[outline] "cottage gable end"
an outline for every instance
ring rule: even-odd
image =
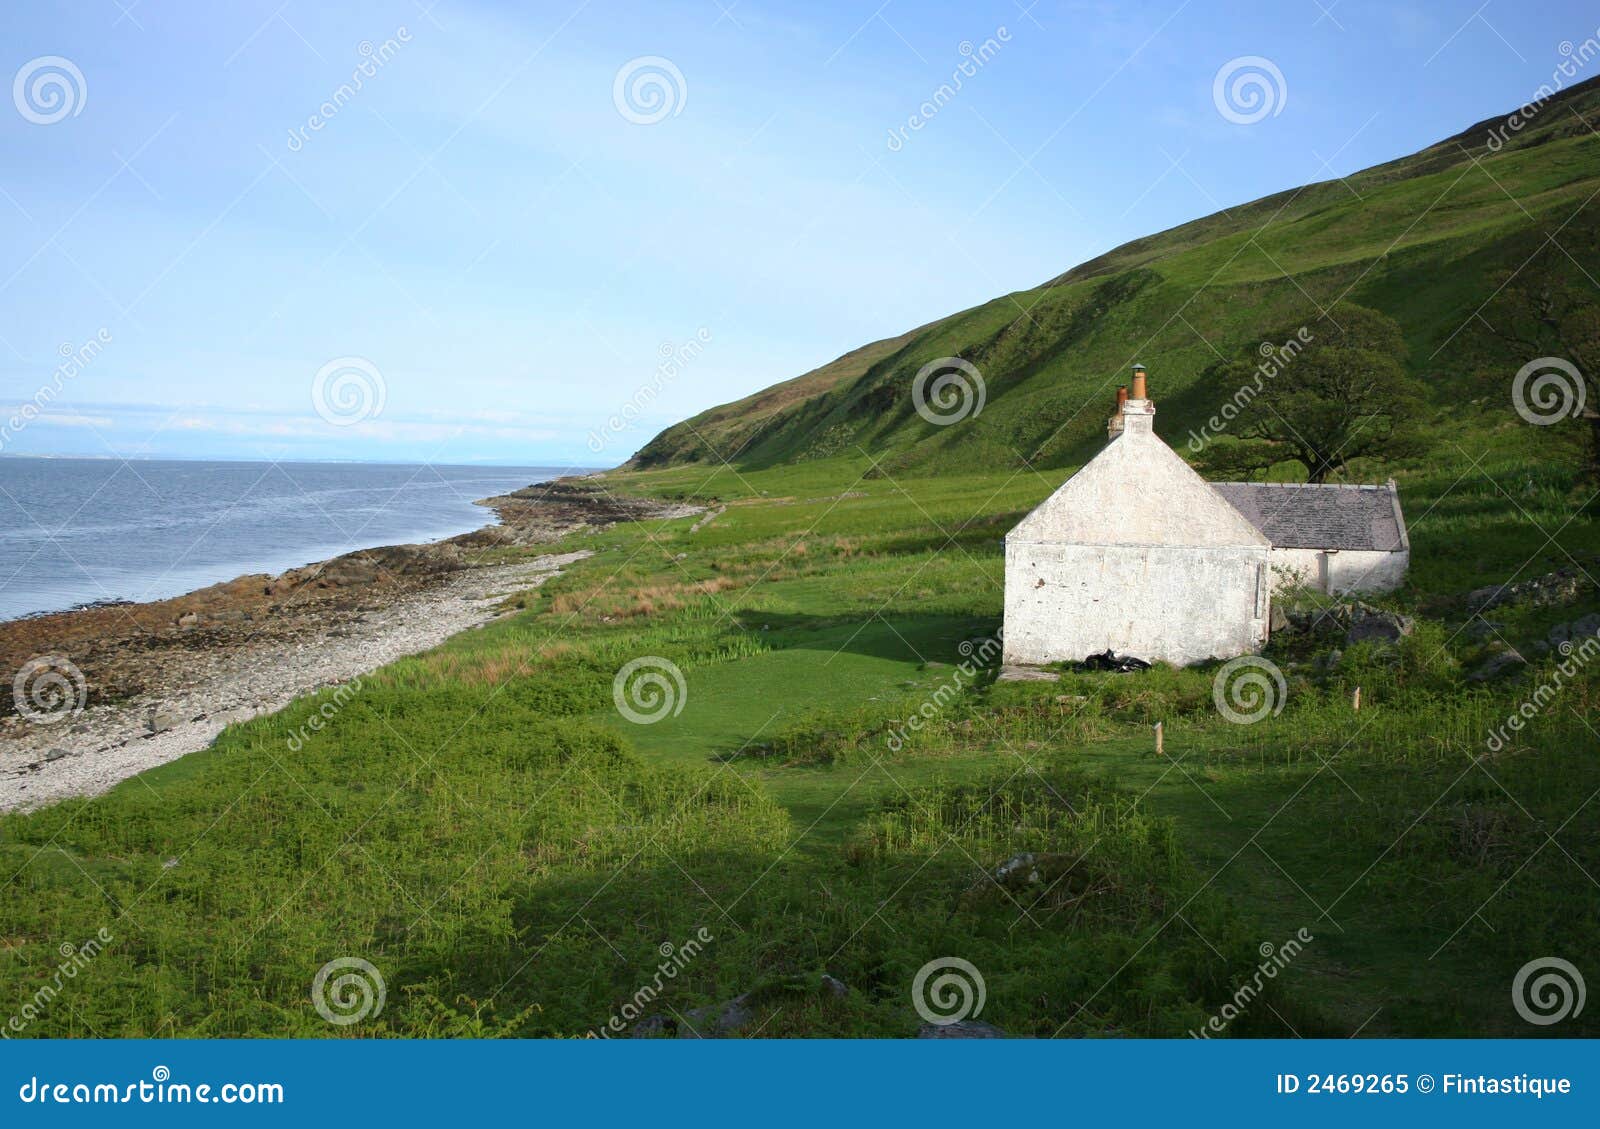
[[[1268,538],[1150,430],[1129,430],[1117,436],[1095,457],[1019,523],[1006,538],[1008,543],[1070,543],[1084,545],[1157,545],[1173,547],[1269,547]]]

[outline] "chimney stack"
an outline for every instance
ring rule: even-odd
[[[1154,405],[1148,398],[1147,374],[1143,365],[1134,364],[1131,392],[1127,386],[1119,387],[1114,413],[1108,423],[1108,437],[1113,439],[1127,432],[1151,434],[1153,430]]]

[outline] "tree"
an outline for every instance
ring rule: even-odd
[[[1262,378],[1266,366],[1257,347],[1212,366],[1207,377],[1222,388],[1256,389],[1254,396],[1236,395],[1233,402],[1242,404],[1234,431],[1241,438],[1262,441],[1305,465],[1309,482],[1320,483],[1358,457],[1398,457],[1419,451],[1414,422],[1424,403],[1422,386],[1405,371],[1407,349],[1399,327],[1392,319],[1375,310],[1348,303],[1337,305],[1312,326],[1289,326],[1270,335],[1267,342],[1306,342],[1298,351],[1276,350],[1270,377]]]
[[[1211,441],[1195,458],[1195,468],[1208,479],[1250,481],[1285,459],[1286,453],[1279,445],[1261,440],[1248,439],[1229,441]]]
[[[1588,462],[1590,473],[1600,478],[1600,296],[1592,286],[1572,279],[1554,254],[1544,254],[1539,261],[1526,263],[1517,273],[1499,276],[1495,293],[1474,318],[1490,336],[1513,348],[1515,356],[1530,366],[1542,358],[1557,358],[1577,369],[1576,379],[1550,365],[1537,366],[1558,382],[1552,388],[1553,402],[1546,406],[1567,411],[1587,427],[1589,440]],[[1498,385],[1506,376],[1498,369],[1491,376]]]

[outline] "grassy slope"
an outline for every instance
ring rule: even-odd
[[[1523,264],[1553,230],[1578,259],[1597,244],[1593,210],[1577,211],[1600,186],[1600,139],[1584,123],[1600,119],[1600,79],[1555,98],[1496,154],[1487,148],[1488,122],[1408,158],[1247,204],[1120,247],[1035,289],[1017,292],[851,354],[807,376],[693,418],[656,436],[635,459],[641,468],[726,459],[750,469],[864,449],[906,473],[1007,466],[1062,467],[1081,462],[1094,450],[1111,393],[1134,359],[1148,363],[1167,433],[1180,437],[1214,412],[1229,390],[1205,389],[1198,378],[1218,353],[1254,345],[1282,325],[1316,325],[1326,307],[1341,298],[1378,308],[1400,321],[1411,347],[1410,367],[1438,388],[1433,403],[1441,432],[1486,426],[1483,414],[1463,409],[1471,369],[1512,361],[1493,344],[1456,332],[1499,284],[1499,275]],[[927,361],[953,354],[978,365],[988,389],[984,413],[958,428],[935,428],[913,413],[911,377]],[[1576,271],[1552,251],[1553,265]]]
[[[1591,727],[1600,674],[1585,668],[1506,749],[1485,756],[1487,731],[1528,697],[1534,681],[1479,687],[1464,681],[1457,660],[1474,658],[1460,592],[1591,560],[1600,547],[1573,447],[1514,418],[1503,396],[1446,407],[1431,457],[1397,470],[1414,540],[1414,574],[1396,604],[1431,617],[1398,653],[1351,648],[1334,673],[1287,652],[1288,702],[1280,717],[1241,727],[1216,716],[1209,670],[1073,676],[1058,684],[953,685],[964,641],[999,624],[1002,533],[1067,475],[1075,439],[1056,448],[1061,460],[974,469],[953,445],[939,477],[901,474],[955,439],[918,437],[891,410],[877,446],[777,465],[683,465],[612,475],[609,489],[721,500],[727,510],[695,533],[690,519],[617,528],[573,541],[599,551],[503,620],[373,674],[341,709],[326,695],[229,730],[214,748],[128,782],[105,797],[0,820],[0,992],[32,1035],[578,1035],[600,1027],[656,975],[661,949],[707,929],[716,938],[643,1009],[668,1018],[752,990],[761,1034],[909,1034],[917,1025],[910,984],[926,960],[959,955],[985,976],[988,1019],[1020,1034],[1182,1034],[1217,1013],[1271,945],[1306,929],[1316,940],[1228,1029],[1228,1034],[1596,1034],[1597,1011],[1548,1029],[1525,1025],[1510,1008],[1509,981],[1525,961],[1550,954],[1600,968],[1593,918],[1600,853],[1600,739]],[[1078,332],[1071,350],[1054,348],[996,304],[918,332],[933,356],[962,337],[1014,358],[982,419],[994,451],[1033,435],[999,407],[1053,400],[1060,371],[1114,372],[1146,305],[1224,270],[1185,313],[1207,328],[1290,298],[1263,282],[1265,255],[1306,268],[1297,281],[1332,293],[1361,273],[1334,193],[1297,221],[1308,245],[1194,232],[1144,282],[1113,260],[1051,290],[1041,313]],[[1414,339],[1437,339],[1496,255],[1506,211],[1458,168],[1360,190],[1379,206],[1434,208],[1362,285],[1408,294]],[[384,1014],[351,1027],[329,1027],[308,999],[316,970],[340,955],[371,960],[389,984]],[[641,655],[670,658],[688,687],[681,712],[652,726],[628,723],[612,705],[614,672]],[[1556,139],[1533,165],[1501,166],[1561,197],[1583,183],[1592,143]],[[1498,633],[1519,645],[1600,604],[1592,589],[1568,607],[1497,609]],[[54,998],[38,1001],[68,945],[106,929],[115,939]],[[1007,888],[984,874],[1022,850],[1038,855],[1042,882]],[[1203,359],[1187,329],[1158,362],[1166,376]],[[1088,317],[1076,306],[1113,281],[1133,291]],[[815,990],[823,970],[852,986],[842,1001]],[[924,730],[889,741],[928,702],[938,703]],[[1164,721],[1169,760],[1152,756],[1149,724]],[[1183,395],[1163,399],[1162,430],[1170,435]]]

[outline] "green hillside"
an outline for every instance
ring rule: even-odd
[[[1600,121],[1600,78],[1551,98],[1519,132],[1508,131],[1503,118],[1490,119],[1411,156],[1348,176],[1280,193],[1124,245],[1033,289],[1016,292],[847,354],[822,368],[667,429],[646,445],[630,464],[640,469],[723,460],[751,469],[863,450],[895,471],[1071,466],[1096,450],[1112,393],[1134,359],[1150,365],[1163,433],[1174,439],[1199,426],[1234,388],[1207,387],[1201,375],[1218,356],[1255,346],[1280,325],[1315,325],[1337,300],[1376,308],[1399,322],[1410,346],[1408,368],[1431,385],[1432,424],[1450,434],[1503,421],[1511,407],[1502,382],[1495,397],[1477,405],[1472,373],[1493,369],[1510,374],[1530,357],[1487,334],[1473,315],[1519,267],[1576,281],[1596,249],[1597,217],[1580,207],[1600,188],[1600,138],[1587,123]],[[913,410],[912,380],[922,365],[946,355],[963,358],[981,371],[987,399],[981,414],[956,427],[934,427]]]

